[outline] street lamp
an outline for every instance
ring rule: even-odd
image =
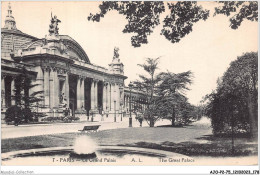
[[[121,111],[120,110],[121,114],[121,122],[122,120],[123,111],[122,107],[123,109],[122,105],[120,105]]]
[[[131,93],[133,86],[132,82],[130,82],[128,86],[130,91],[130,112],[129,123],[129,127],[132,127],[132,119],[131,110],[132,102]]]
[[[116,99],[114,102],[114,122],[116,122]]]

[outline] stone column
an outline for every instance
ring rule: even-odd
[[[81,82],[81,108],[83,106],[82,110],[83,109],[85,109],[85,77],[82,77]]]
[[[11,105],[15,105],[15,101],[14,97],[15,93],[14,94],[15,84],[15,77],[12,77],[11,86]]]
[[[115,84],[113,83],[111,83],[111,97],[110,95],[111,99],[110,102],[111,102],[110,106],[111,104],[111,108],[110,108],[113,113],[115,109],[113,108],[115,107],[114,104],[115,98],[115,94],[114,90],[115,88]]]
[[[54,83],[53,79],[54,75],[53,76],[53,71],[54,70],[50,69],[49,84],[50,88],[49,95],[49,104],[50,108],[53,108],[54,106]]]
[[[96,80],[95,83],[95,109],[98,110],[98,80]]]
[[[117,112],[119,110],[120,102],[120,95],[119,88],[119,84],[115,84],[115,93],[116,107]]]
[[[127,108],[128,109],[129,109],[128,105],[129,105],[128,95],[126,95],[126,112],[128,112]]]
[[[106,91],[106,111],[109,111],[109,85],[110,84],[106,83],[106,89],[105,87]]]
[[[106,109],[107,105],[107,93],[106,95],[107,89],[107,83],[105,82],[103,82],[103,111],[106,111],[107,107]]]
[[[134,105],[135,101],[134,103],[134,97],[132,95],[131,104],[131,106],[132,104],[131,109],[134,110]]]
[[[49,96],[50,88],[49,82],[50,84],[49,79],[49,69],[47,66],[44,70],[44,103],[45,107],[49,107],[49,98],[50,100]]]
[[[115,90],[116,104],[116,110],[118,111],[120,108],[120,95],[119,84],[115,84]]]
[[[126,96],[123,96],[123,109],[126,110],[126,105],[125,104],[126,100]]]
[[[2,75],[1,78],[1,102],[2,100],[1,106],[2,104],[1,109],[2,109],[6,107],[5,100],[6,100],[5,97],[5,93],[6,95],[5,90],[5,76]]]
[[[77,110],[80,110],[81,108],[81,86],[80,88],[81,84],[81,79],[82,78],[78,77],[77,82]]]
[[[95,93],[94,95],[95,90],[94,92],[95,88],[95,82],[93,79],[91,82],[91,96],[90,94],[91,98],[91,110],[94,110],[95,104],[95,99],[94,101],[95,97]]]
[[[53,89],[53,94],[54,92],[53,99],[53,107],[57,107],[55,108],[59,107],[59,93],[60,87],[59,87],[60,85],[58,77],[57,70],[56,68],[53,68],[53,86],[54,84]]]
[[[124,85],[120,84],[119,89],[120,103],[120,110],[122,110],[123,110],[125,106],[124,105],[124,91],[123,86]],[[124,111],[120,111],[122,112]]]
[[[108,83],[107,90],[107,103],[108,111],[111,111],[111,85],[112,84]]]
[[[69,98],[69,72],[65,72],[66,76],[65,83],[65,98],[66,96],[65,100],[66,98],[67,107],[69,107],[69,101],[70,103]]]

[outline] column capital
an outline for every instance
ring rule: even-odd
[[[17,78],[17,76],[13,75],[11,75],[12,80],[16,80]]]
[[[1,74],[1,79],[7,78],[5,77],[8,75],[4,74]]]
[[[58,72],[58,68],[54,66],[52,67],[51,67],[53,72]]]
[[[95,78],[93,78],[93,82],[97,83],[101,80]]]
[[[78,75],[77,77],[79,78],[77,79],[84,80],[86,79],[86,76],[82,75]]]
[[[66,74],[70,74],[70,70],[68,69],[64,69],[64,73]]]
[[[61,74],[65,74],[65,71],[63,69],[59,68],[57,68],[57,73]]]
[[[107,81],[103,81],[103,84],[106,88],[108,86],[108,82]]]
[[[51,70],[51,67],[47,66],[43,66],[42,68],[45,72],[46,70],[46,72]]]

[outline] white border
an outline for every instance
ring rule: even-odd
[[[231,170],[229,171],[238,170],[251,170],[251,172],[254,170],[259,170],[259,162],[258,165],[252,166],[174,166],[116,166],[4,166],[0,166],[1,170],[1,174],[5,175],[6,174],[10,175],[13,174],[71,174],[201,174],[199,175],[206,174],[210,174],[210,170]],[[42,0],[18,0],[21,1],[44,1]],[[260,10],[260,2],[258,5],[258,10]],[[51,1],[63,1],[61,0],[48,0]],[[65,1],[74,1],[72,0],[62,0]],[[17,0],[8,0],[11,1],[19,1]],[[258,119],[258,127],[260,123]],[[258,141],[260,137],[258,133]],[[258,48],[259,46],[259,40],[258,42]],[[259,93],[257,97],[260,97]],[[259,149],[259,143],[258,145],[258,151]],[[258,160],[259,158],[259,152],[258,154]],[[96,1],[94,0],[88,0],[91,1]],[[196,0],[199,1],[204,1],[202,0]],[[258,29],[258,35],[259,33],[259,28]],[[1,9],[1,2],[0,7]],[[258,74],[260,75],[259,71]],[[77,1],[83,1],[79,0]],[[259,27],[260,26],[258,22]],[[99,1],[101,0],[96,0]],[[258,16],[259,18],[259,13]],[[0,50],[1,52],[1,47]],[[259,129],[258,132],[259,134]]]

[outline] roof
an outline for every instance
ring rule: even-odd
[[[90,63],[90,62],[89,58],[84,50],[80,45],[79,43],[69,36],[67,35],[59,35],[60,38],[63,42],[64,44],[64,40],[66,43],[66,40],[69,44],[69,42],[73,44],[69,46],[72,46],[73,45],[77,47],[74,49],[77,49],[77,53],[80,54],[81,59],[85,60],[86,62]]]
[[[38,38],[22,32],[20,30],[14,29],[10,30],[5,28],[1,28],[1,33],[7,33],[11,34],[20,35],[25,37],[30,38],[34,40],[38,40]]]

